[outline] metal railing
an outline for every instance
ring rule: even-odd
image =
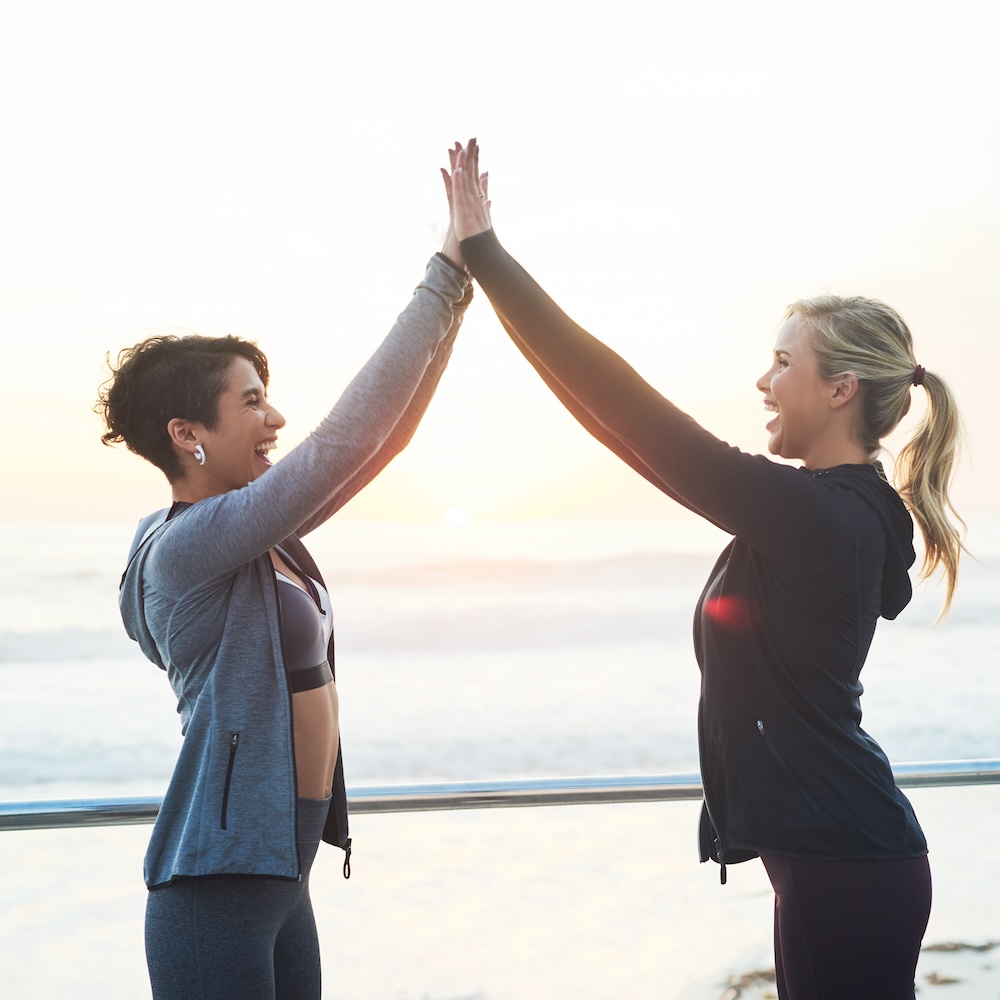
[[[489,808],[689,800],[702,798],[700,775],[694,772],[662,775],[513,779],[355,787],[347,789],[351,813],[392,813]],[[0,803],[0,831],[127,825],[153,823],[163,799],[157,797],[47,800]],[[893,764],[894,776],[899,787],[937,787],[963,785],[1000,784],[1000,759],[978,759]]]

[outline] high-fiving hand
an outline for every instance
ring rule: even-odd
[[[448,198],[450,215],[450,230],[458,241],[491,229],[490,202],[488,195],[488,173],[479,173],[479,150],[476,138],[471,138],[464,147],[458,142],[449,150],[450,172],[442,168],[442,173]]]

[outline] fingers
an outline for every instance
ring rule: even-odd
[[[468,168],[470,177],[477,185],[480,172],[478,163],[479,155],[478,145],[475,139],[470,139],[469,144]]]
[[[460,148],[456,151],[455,162],[452,172],[453,185],[459,184],[467,188],[475,188],[478,173],[475,161],[477,157],[476,147],[471,145]]]
[[[478,171],[478,142],[472,137],[464,147],[459,142],[448,152],[451,165],[450,184],[452,215],[455,232],[459,240],[487,230],[491,227],[490,204],[487,198],[488,176]]]
[[[451,174],[444,167],[440,168],[445,188],[450,214],[453,212],[453,204],[452,181]]]
[[[468,177],[468,167],[467,169],[469,155],[468,150],[464,148],[460,148],[456,153],[455,160],[455,164],[452,170],[451,176],[453,191],[457,191],[461,190],[464,195]]]

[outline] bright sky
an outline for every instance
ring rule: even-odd
[[[479,136],[500,237],[570,313],[617,349],[657,386],[718,434],[751,451],[765,448],[764,417],[755,385],[787,302],[826,290],[874,295],[899,308],[914,332],[920,362],[949,378],[964,410],[971,443],[957,495],[972,528],[1000,515],[993,413],[1000,367],[995,301],[1000,253],[1000,67],[994,50],[1000,22],[995,5],[961,0],[944,6],[883,1],[566,4],[543,0],[459,3],[202,0],[187,2],[5,0],[0,10],[0,130],[4,143],[0,239],[0,324],[5,360],[6,442],[0,520],[136,518],[168,497],[161,474],[121,449],[103,449],[92,405],[105,356],[151,331],[176,329],[256,338],[272,359],[272,397],[288,418],[283,448],[309,431],[385,333],[440,242],[446,210],[438,169],[452,140]],[[347,511],[363,515],[440,519],[457,507],[476,517],[671,515],[669,503],[582,433],[520,359],[481,295],[473,306],[445,381],[411,449]]]

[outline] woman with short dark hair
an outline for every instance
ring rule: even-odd
[[[122,581],[120,603],[127,631],[151,661],[166,671],[175,694],[185,739],[153,831],[145,861],[147,958],[155,1000],[320,1000],[320,953],[308,891],[308,874],[320,839],[345,849],[344,874],[349,876],[350,850],[333,657],[332,611],[322,576],[300,539],[325,521],[374,478],[411,439],[446,365],[472,292],[451,225],[442,252],[432,258],[413,296],[384,341],[313,432],[273,467],[270,456],[285,420],[267,396],[267,358],[255,345],[234,337],[151,337],[122,352],[97,405],[106,422],[105,443],[120,442],[161,469],[172,487],[172,505],[140,522]]]

